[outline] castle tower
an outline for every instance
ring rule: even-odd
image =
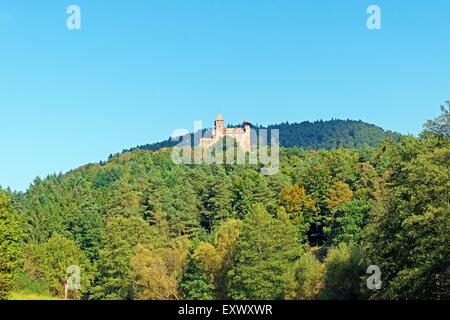
[[[220,114],[219,113],[215,121],[214,120],[215,130],[216,135],[221,136],[223,135],[224,131],[224,120]]]
[[[244,130],[247,131],[245,132],[250,131],[250,124],[248,120],[246,119],[248,118],[244,118],[243,124],[244,128]]]
[[[243,127],[225,128],[224,124],[224,120],[220,114],[219,114],[214,122],[215,129],[213,129],[211,137],[201,137],[199,145],[204,148],[212,146],[219,141],[222,137],[229,137],[235,140],[240,146],[244,151],[249,152],[251,149],[251,126],[248,120],[244,119],[243,123]]]
[[[244,150],[248,152],[250,152],[251,148],[251,128],[250,123],[247,118],[244,118],[243,124],[244,130],[244,137],[242,141],[241,140],[241,145]]]

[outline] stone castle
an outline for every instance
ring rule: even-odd
[[[210,138],[200,138],[200,147],[204,147],[203,148],[212,146],[222,138],[230,137],[236,140],[240,148],[246,152],[250,152],[251,148],[251,137],[250,133],[251,129],[250,124],[245,118],[242,127],[228,128],[224,126],[225,122],[221,115],[219,114],[214,122],[215,127],[212,131],[212,134]]]

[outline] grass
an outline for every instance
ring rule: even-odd
[[[48,290],[43,282],[37,280],[30,277],[26,274],[22,272],[16,274],[16,284],[15,288],[8,299],[13,300],[59,300],[58,297],[53,296]]]
[[[51,295],[46,295],[37,293],[21,292],[12,292],[9,298],[11,300],[59,300],[58,298]]]

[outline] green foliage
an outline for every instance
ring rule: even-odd
[[[350,202],[352,200],[353,194],[352,190],[350,189],[349,185],[342,181],[337,181],[332,185],[328,195],[325,201],[328,209],[332,212],[336,210],[340,206]]]
[[[371,202],[362,200],[353,200],[352,202],[341,205],[337,208],[333,215],[333,219],[329,227],[323,228],[328,242],[337,245],[342,242],[349,244],[360,244],[363,238],[363,228],[366,226],[367,222],[368,213],[371,207]]]
[[[101,247],[101,237],[103,226],[102,216],[96,203],[94,198],[90,195],[87,195],[83,200],[78,215],[73,218],[74,224],[72,231],[73,239],[78,243],[81,248],[91,260],[96,260],[98,257],[98,252]]]
[[[113,300],[122,299],[132,299],[135,293],[133,280],[135,276],[134,270],[130,264],[130,260],[134,254],[134,249],[138,244],[142,244],[152,246],[157,246],[161,244],[162,240],[156,229],[148,225],[148,223],[141,218],[132,216],[128,218],[121,216],[116,216],[108,218],[103,237],[103,243],[105,244],[99,253],[99,257],[96,263],[96,271],[94,287],[92,289],[91,298],[96,299],[109,299]]]
[[[232,182],[230,178],[222,168],[215,166],[213,166],[214,172],[208,180],[204,187],[200,196],[203,210],[201,211],[203,223],[210,232],[214,226],[217,226],[227,219],[235,215],[231,210],[232,202],[232,197],[233,195],[231,191],[232,187]]]
[[[213,243],[204,242],[200,242],[191,255],[181,282],[181,286],[185,295],[185,299],[223,299],[227,298],[227,290],[226,286],[228,273],[233,266],[233,258],[236,247],[236,243],[239,237],[242,225],[242,220],[230,219],[221,225],[215,233]]]
[[[81,291],[72,291],[70,297],[75,298],[79,298],[81,294],[86,293],[89,289],[92,279],[92,267],[88,259],[76,243],[60,235],[55,233],[47,242],[40,244],[29,243],[26,248],[25,253],[25,269],[28,275],[39,280],[43,281],[47,284],[47,288],[55,295],[64,298],[65,294],[65,285],[70,275],[67,270],[70,266],[74,265],[79,267],[81,272]]]
[[[196,196],[192,186],[188,180],[183,176],[183,172],[177,172],[179,168],[175,168],[174,172],[170,172],[163,173],[167,177],[163,177],[160,185],[151,187],[146,193],[144,203],[145,213],[149,220],[154,221],[157,213],[163,212],[167,220],[170,230],[171,236],[179,236],[191,234],[199,227],[199,201]]]
[[[284,297],[285,299],[306,300],[310,300],[315,299],[318,295],[322,286],[323,274],[321,264],[312,253],[306,251],[294,265],[288,276]]]
[[[287,220],[283,221],[276,220],[269,215],[263,206],[257,205],[245,218],[241,233],[238,239],[233,260],[233,267],[228,274],[229,297],[233,299],[243,300],[248,299],[281,299],[284,291],[283,285],[288,271],[295,260],[300,254],[301,250],[296,235],[297,231]]]
[[[383,139],[390,137],[397,139],[401,136],[397,133],[382,130],[384,129],[361,121],[343,120],[338,120],[320,121],[315,122],[289,123],[270,125],[266,129],[279,129],[280,145],[284,147],[301,147],[305,149],[331,149],[340,147],[353,148],[359,148],[365,145],[373,147],[377,146]],[[166,140],[161,142],[137,147],[127,151],[132,151],[136,149],[149,150],[154,151],[163,148],[170,148],[179,143],[178,141]],[[192,133],[190,141],[195,141]],[[263,127],[252,127],[256,129],[263,129]]]
[[[318,204],[322,208],[327,208],[326,199],[332,184],[333,180],[331,169],[326,160],[327,152],[312,152],[307,155],[305,160],[296,165],[294,176],[294,181],[298,182],[305,187],[307,193],[313,196]]]
[[[234,183],[234,192],[233,207],[240,218],[244,218],[251,210],[254,205],[257,204],[263,205],[265,209],[270,210],[274,208],[275,204],[273,192],[270,189],[266,178],[254,170],[245,170],[245,168],[241,174],[235,176]]]
[[[446,104],[441,106],[441,115],[435,119],[427,121],[424,127],[424,131],[421,136],[425,139],[435,139],[442,140],[445,144],[445,140],[450,136],[450,100],[445,103]]]
[[[116,181],[116,186],[112,189],[112,193],[109,199],[109,207],[106,213],[107,216],[122,216],[126,218],[133,216],[138,216],[140,211],[140,203],[139,194],[133,190],[131,185],[122,180]]]
[[[450,294],[449,271],[450,191],[449,102],[441,116],[428,122],[419,138],[398,136],[362,122],[333,120],[324,122],[278,125],[282,145],[289,147],[280,149],[280,171],[274,176],[264,176],[256,165],[177,165],[172,162],[170,149],[160,149],[165,143],[149,147],[153,152],[139,149],[110,156],[107,162],[86,165],[70,172],[36,179],[26,193],[0,193],[0,298],[7,297],[12,287],[14,270],[20,267],[20,239],[26,243],[25,269],[29,279],[14,292],[14,297],[48,297],[48,293],[37,289],[35,281],[61,297],[68,263],[83,264],[86,277],[81,294],[71,293],[73,298],[100,299],[313,299],[321,298],[336,299],[388,298],[399,299],[448,299]],[[365,261],[381,266],[382,289],[368,293],[363,287]]]
[[[383,278],[384,284],[377,296],[392,299],[450,299],[450,208],[450,137],[448,133],[448,111],[443,110],[443,115],[435,121],[429,122],[421,140],[406,137],[397,145],[392,157],[396,159],[389,168],[389,174],[385,176],[380,187],[376,204],[371,212],[365,244],[371,263],[376,264],[383,270]]]
[[[14,285],[14,276],[17,269],[18,268],[21,255],[21,248],[20,244],[21,238],[21,231],[17,213],[12,207],[10,197],[0,189],[0,300],[7,299]]]
[[[298,238],[303,241],[307,241],[306,237],[307,233],[310,233],[311,225],[315,224],[317,226],[319,219],[318,213],[319,209],[314,198],[310,195],[307,195],[305,189],[297,184],[295,184],[291,187],[287,186],[281,191],[280,198],[280,206],[278,215],[281,215],[285,213],[290,220],[298,229]]]
[[[192,243],[184,237],[175,240],[168,245],[162,247],[154,248],[143,245],[137,245],[134,251],[134,255],[131,260],[131,265],[135,273],[136,293],[136,298],[144,300],[179,300],[182,296],[178,282],[181,276],[185,266],[189,248]]]
[[[40,297],[50,299],[56,299],[49,290],[46,282],[42,280],[38,280],[30,276],[24,272],[18,272],[15,277],[15,283],[14,290],[12,294],[12,298],[16,300],[28,300],[27,297]]]
[[[185,299],[190,300],[213,300],[215,297],[215,288],[213,284],[209,281],[207,273],[204,269],[200,262],[193,260],[191,256],[188,262],[184,271],[182,278],[180,282],[180,286],[183,293]]]
[[[322,293],[323,298],[327,299],[344,300],[353,300],[363,298],[363,283],[362,278],[366,270],[360,249],[354,246],[349,246],[343,243],[336,247],[334,247],[329,250],[325,263],[324,284],[324,289]]]

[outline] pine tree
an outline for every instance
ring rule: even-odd
[[[19,217],[11,205],[10,197],[0,189],[0,300],[7,299],[14,285],[14,276],[17,269],[19,267],[21,254],[21,247],[20,243],[22,234],[21,233],[21,227],[19,223]]]
[[[235,175],[233,190],[234,191],[233,202],[233,207],[238,217],[245,218],[255,204],[261,204],[268,210],[271,212],[275,211],[276,203],[274,193],[269,189],[267,178],[254,170],[246,169],[241,170],[236,170]]]
[[[204,270],[204,267],[200,261],[193,259],[191,254],[188,260],[180,282],[180,287],[183,293],[184,299],[191,300],[211,300],[215,298],[215,289],[214,285],[208,278],[208,271]]]
[[[99,252],[99,258],[96,262],[96,274],[94,286],[91,292],[91,298],[96,299],[131,299],[135,296],[134,280],[135,274],[130,264],[130,260],[133,256],[135,247],[139,244],[151,246],[157,246],[161,244],[161,240],[160,236],[155,229],[149,226],[148,223],[141,218],[132,216],[128,218],[120,216],[116,216],[108,218],[103,237],[103,241],[104,245]]]
[[[85,253],[92,261],[98,259],[98,252],[101,246],[101,237],[103,230],[103,223],[102,216],[93,196],[89,193],[86,193],[83,198],[78,215],[75,218],[75,224],[72,231],[73,236],[75,240],[80,246]]]
[[[201,196],[201,200],[203,209],[201,213],[204,220],[205,227],[210,231],[212,231],[213,227],[220,225],[220,223],[233,216],[233,212],[231,212],[232,194],[231,187],[232,189],[232,183],[230,178],[225,173],[223,169],[215,168],[214,173],[207,183],[203,193]]]
[[[106,213],[107,216],[122,216],[127,218],[133,216],[139,216],[141,211],[141,205],[139,195],[133,191],[130,185],[124,181],[120,180],[114,184],[112,194],[109,200],[109,207]]]
[[[245,220],[237,243],[233,260],[233,267],[228,274],[228,294],[230,298],[239,300],[246,299],[281,299],[284,291],[283,283],[285,283],[288,270],[299,256],[301,251],[300,246],[296,238],[296,229],[287,221],[279,221],[271,217],[262,205],[257,205],[250,211]]]

